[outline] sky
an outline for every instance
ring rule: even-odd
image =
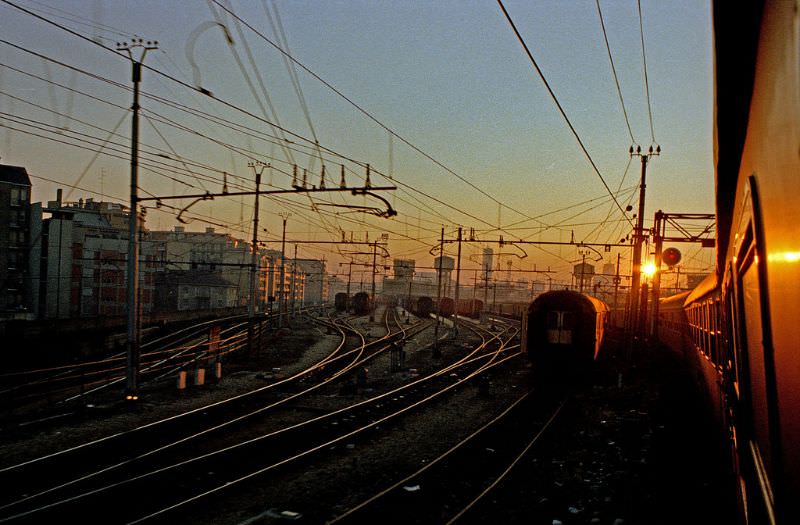
[[[318,185],[324,160],[327,186],[338,185],[343,164],[348,187],[361,186],[369,163],[372,186],[396,186],[398,190],[378,192],[398,214],[389,220],[345,205],[387,209],[380,199],[339,193],[261,197],[259,239],[279,250],[283,216],[287,216],[287,240],[373,240],[388,233],[388,258],[415,258],[420,269],[432,265],[443,227],[450,242],[460,226],[473,241],[464,245],[463,268],[478,268],[481,248],[493,247],[503,270],[551,269],[550,278],[568,282],[570,268],[584,256],[577,246],[499,246],[497,240],[615,243],[629,234],[639,195],[640,158],[628,155],[630,144],[661,147],[661,155],[651,157],[647,169],[645,226],[651,225],[653,213],[713,213],[711,6],[698,0],[641,1],[641,26],[636,0],[599,1],[619,85],[618,92],[595,0],[504,1],[504,5],[576,133],[570,128],[495,1],[302,1],[258,0],[238,1],[8,0],[0,3],[0,163],[24,166],[33,177],[33,201],[54,200],[57,187],[72,201],[89,198],[129,202],[132,84],[130,58],[113,50],[134,38],[159,41],[157,48],[146,51],[141,89],[139,195],[160,197],[211,192],[253,190],[256,169],[269,189],[290,189],[294,164],[308,172],[308,183]],[[212,227],[246,240],[252,237],[253,197],[220,197],[193,205],[184,214],[190,231]],[[347,271],[338,264],[365,247],[300,244],[298,256],[330,260],[329,271]],[[148,229],[172,229],[178,212],[192,200],[164,200],[172,209],[146,202]],[[597,266],[622,260],[622,272],[630,270],[630,248],[585,253]],[[709,269],[713,253],[682,245],[686,272]],[[621,207],[634,206],[626,220],[610,196],[608,187]],[[456,256],[456,243],[447,242],[444,253]],[[529,279],[538,274],[518,273],[512,277]],[[258,160],[270,167],[248,166]]]

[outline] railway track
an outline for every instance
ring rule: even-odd
[[[104,358],[41,369],[12,372],[0,375],[0,401],[5,408],[3,418],[3,427],[29,424],[39,419],[51,419],[57,412],[63,418],[110,390],[121,389],[125,378],[125,353],[117,353]],[[146,384],[179,367],[195,362],[207,355],[209,348],[209,329],[213,326],[221,327],[220,338],[215,359],[242,348],[242,327],[246,325],[244,316],[235,316],[196,324],[145,342],[141,345],[141,382]]]
[[[443,523],[467,522],[469,513],[477,505],[499,484],[546,432],[559,415],[567,399],[556,402],[542,399],[533,400],[532,391],[526,391],[495,417],[442,453],[427,462],[423,466],[370,496],[326,523],[331,524],[364,523],[428,523],[433,516]]]
[[[206,440],[210,432],[203,431],[170,443],[164,448],[141,452],[133,458],[43,489],[26,489],[27,497],[18,494],[5,503],[0,511],[5,520],[34,522],[50,517],[79,516],[86,508],[105,509],[107,518],[112,522],[126,522],[144,511],[140,504],[132,515],[120,516],[124,499],[132,494],[152,493],[152,487],[170,487],[169,494],[150,495],[148,499],[154,506],[175,499],[179,500],[152,513],[153,519],[190,502],[297,461],[342,441],[366,432],[440,396],[479,373],[501,362],[497,356],[506,349],[507,342],[501,344],[498,350],[486,352],[488,344],[499,339],[497,334],[487,338],[470,353],[433,373],[394,390],[258,436],[243,439],[243,434],[236,432],[236,441],[224,446],[219,442]],[[341,371],[361,364],[376,355],[365,350],[368,345],[324,359],[323,365],[329,365],[349,353],[356,357],[330,377],[341,377]],[[225,422],[210,429],[215,432],[241,422],[240,418],[226,418]],[[18,478],[25,464],[0,472]],[[198,455],[198,442],[201,435],[209,450]],[[299,393],[288,396],[284,393],[285,405],[302,397]],[[253,471],[253,457],[266,464]],[[453,374],[457,369],[462,377],[452,380]],[[180,457],[186,458],[171,464],[167,461]],[[393,332],[378,340],[384,342]],[[310,378],[310,373],[295,375]],[[43,460],[37,467],[41,468],[47,461]],[[169,455],[162,454],[169,448]]]
[[[404,327],[368,344],[361,338],[361,344],[351,350],[343,351],[347,331],[357,334],[344,320],[334,320],[333,325],[339,328],[342,337],[340,345],[320,362],[290,377],[244,394],[125,432],[110,436],[44,457],[0,470],[0,479],[14,480],[15,494],[3,505],[17,506],[59,492],[65,492],[76,486],[108,477],[110,473],[135,468],[171,453],[176,447],[198,441],[245,422],[308,394],[335,380],[355,366],[368,361],[372,356],[370,349],[378,347],[386,340],[415,327]],[[34,488],[46,478],[51,486],[44,488]],[[92,470],[84,465],[101,466]]]

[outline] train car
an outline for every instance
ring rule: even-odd
[[[526,302],[524,303],[518,302],[511,302],[507,303],[494,303],[490,305],[489,310],[492,314],[508,318],[518,319],[522,319],[523,314],[527,311],[530,303]]]
[[[349,298],[347,294],[343,292],[335,294],[334,301],[334,306],[337,311],[347,311],[348,300]]]
[[[422,296],[417,299],[413,312],[416,316],[421,318],[425,318],[429,317],[434,310],[434,301],[430,297]]]
[[[579,292],[564,290],[545,292],[532,301],[523,315],[522,328],[522,346],[533,364],[535,373],[543,377],[556,377],[579,376],[587,371],[598,355],[603,341],[609,308],[603,301]]]
[[[800,507],[795,500],[800,491],[800,347],[800,244],[796,226],[800,223],[800,154],[800,14],[795,1],[767,0],[752,2],[733,13],[726,3],[715,1],[713,6],[715,86],[714,131],[717,232],[715,276],[686,297],[683,306],[685,318],[682,338],[672,340],[671,347],[687,344],[696,357],[695,372],[703,379],[725,436],[722,440],[730,452],[732,471],[743,523],[800,523]],[[672,318],[661,317],[662,327],[678,318],[673,305],[668,310]]]
[[[452,316],[455,312],[455,301],[451,298],[445,297],[440,300],[439,305],[439,314],[445,316]]]
[[[717,441],[721,442],[725,438],[728,419],[726,412],[726,379],[724,375],[727,365],[726,360],[727,352],[725,348],[720,288],[716,274],[711,274],[692,291],[679,294],[660,301],[658,325],[658,338],[682,360],[697,388],[706,413],[710,415],[713,422],[713,426],[718,432]]]
[[[666,345],[666,347],[675,351],[679,358],[684,358],[687,354],[688,346],[686,342],[687,324],[687,320],[683,305],[690,293],[686,291],[659,300],[658,338]]]
[[[354,313],[357,315],[365,315],[370,312],[371,304],[370,297],[368,293],[364,292],[357,292],[353,297],[352,304]]]
[[[460,299],[458,303],[458,315],[473,318],[478,318],[483,309],[483,302],[477,299]]]

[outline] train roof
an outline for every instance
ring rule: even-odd
[[[692,292],[686,291],[667,297],[659,299],[659,308],[662,309],[674,309],[672,308],[682,309],[682,308],[687,297]]]
[[[602,312],[610,311],[608,305],[604,302],[592,296],[579,292],[568,290],[553,290],[541,294],[528,306],[528,311],[535,311],[541,304],[564,303],[572,303],[581,305],[586,310]]]
[[[714,46],[714,102],[715,106],[713,127],[714,137],[715,187],[717,224],[717,272],[722,271],[728,246],[741,158],[744,149],[755,86],[755,78],[759,38],[761,30],[764,2],[746,2],[737,7],[736,15],[730,12],[729,2],[715,0],[713,4]],[[782,22],[772,20],[770,29],[775,30]],[[786,42],[790,40],[790,35],[785,35]],[[768,92],[765,96],[774,96]]]
[[[708,294],[717,290],[718,284],[717,273],[712,273],[699,283],[697,287],[689,293],[684,302],[684,306],[688,306],[690,304],[707,296]]]

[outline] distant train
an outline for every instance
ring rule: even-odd
[[[443,316],[453,316],[456,312],[461,316],[475,318],[479,317],[483,307],[483,302],[476,299],[459,299],[458,303],[458,307],[456,310],[456,301],[452,298],[446,297],[439,300],[439,313]],[[426,303],[428,298],[425,298]]]
[[[352,302],[353,312],[357,315],[365,315],[370,312],[371,308],[371,302],[369,294],[365,292],[357,292],[353,297]]]
[[[659,304],[658,335],[671,349],[685,356],[702,384],[719,429],[720,440],[729,448],[733,475],[731,488],[737,492],[742,523],[800,524],[800,445],[800,268],[800,244],[797,229],[800,222],[800,154],[800,13],[795,2],[767,0],[750,4],[733,14],[727,3],[714,1],[715,110],[714,115],[717,250],[715,273],[690,293],[665,299]]]
[[[439,305],[439,313],[444,316],[450,316],[454,315],[455,311],[455,302],[452,298],[446,297],[440,300]]]
[[[516,302],[512,303],[498,303],[490,305],[490,311],[497,315],[517,319],[521,319],[527,310],[530,303],[525,303]]]
[[[416,316],[422,318],[426,318],[430,316],[430,314],[434,312],[434,301],[430,297],[422,296],[417,298],[416,302],[412,311]]]
[[[348,297],[347,293],[341,292],[335,294],[334,301],[334,306],[337,311],[347,311],[348,301],[349,297]]]
[[[589,370],[598,355],[604,338],[609,309],[606,303],[588,295],[568,290],[560,290],[543,293],[530,303],[522,318],[521,346],[528,356],[533,365],[535,375],[543,377],[577,377]]]
[[[463,316],[474,318],[478,318],[483,310],[483,301],[476,299],[460,299],[458,303],[458,315]]]

